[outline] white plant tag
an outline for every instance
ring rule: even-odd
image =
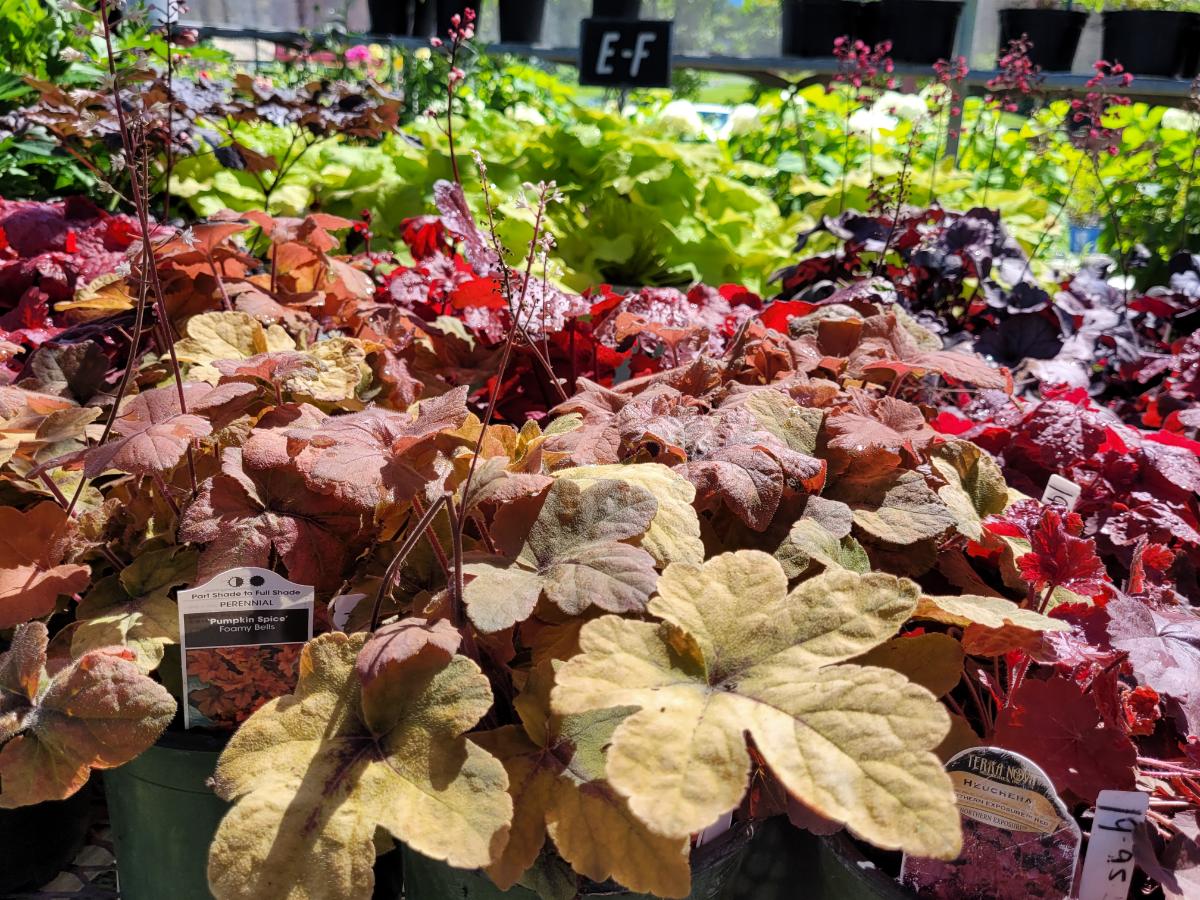
[[[699,847],[719,837],[728,831],[732,827],[733,821],[733,813],[729,812],[718,818],[716,822],[706,828],[697,835],[695,846]]]
[[[1145,792],[1106,790],[1100,792],[1084,864],[1079,896],[1080,900],[1127,900],[1134,865],[1134,832],[1138,823],[1144,821],[1149,797]]]
[[[1059,475],[1053,473],[1050,477],[1041,499],[1042,504],[1049,504],[1063,507],[1068,512],[1073,510],[1081,493],[1081,489],[1078,485]]]
[[[178,592],[179,621],[184,700],[183,704],[185,729],[198,725],[222,728],[234,728],[261,703],[295,689],[300,648],[312,637],[314,594],[312,586],[299,585],[265,568],[243,567],[224,571],[203,585]]]

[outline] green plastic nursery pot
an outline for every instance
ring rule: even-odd
[[[90,782],[69,798],[10,809],[0,809],[0,856],[3,860],[0,870],[0,896],[8,896],[24,890],[37,888],[51,880],[71,862],[81,848],[92,820],[92,793]]]
[[[404,846],[403,850],[404,900],[529,900],[539,900],[538,894],[519,885],[503,892],[481,871],[454,868],[443,862],[430,859]],[[750,829],[740,829],[722,836],[692,854],[692,890],[687,900],[733,900],[736,887],[736,877],[750,845]],[[578,897],[620,897],[629,900],[653,900],[653,895],[630,892],[613,883],[603,884],[585,883]]]
[[[204,784],[212,775],[225,740],[207,734],[167,732],[160,741],[130,763],[105,773],[105,784],[122,900],[210,900],[206,874],[208,850],[219,823],[229,806]]]

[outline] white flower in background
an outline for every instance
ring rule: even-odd
[[[679,99],[670,102],[660,110],[656,118],[661,125],[681,134],[691,136],[700,136],[704,131],[703,121],[690,101]]]
[[[1126,292],[1134,289],[1136,281],[1134,277],[1129,275],[1115,275],[1107,279],[1107,284],[1115,290]]]
[[[911,121],[928,116],[929,112],[926,102],[920,95],[889,91],[881,95],[873,105],[873,109],[877,112],[896,117],[902,120]]]
[[[761,115],[757,106],[749,103],[742,103],[734,107],[724,127],[725,136],[735,136],[753,132],[761,126]]]
[[[1200,114],[1177,108],[1169,108],[1164,111],[1161,121],[1161,128],[1187,132],[1194,132],[1200,130]]]
[[[850,116],[848,124],[852,133],[860,134],[874,139],[879,137],[882,132],[892,130],[896,127],[898,119],[874,108],[857,110]]]
[[[513,108],[512,115],[515,121],[539,127],[546,125],[546,119],[538,110],[526,104],[519,103]]]

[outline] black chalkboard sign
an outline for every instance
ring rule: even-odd
[[[588,18],[581,21],[579,73],[581,85],[630,88],[670,87],[672,27],[672,21],[626,20]]]

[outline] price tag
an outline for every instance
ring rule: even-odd
[[[1059,475],[1053,473],[1050,477],[1041,499],[1043,504],[1054,505],[1062,507],[1068,512],[1073,510],[1081,493],[1081,489],[1078,485]]]
[[[269,699],[291,692],[297,681],[300,648],[312,637],[314,594],[312,586],[298,585],[269,570],[245,566],[220,573],[202,586],[178,592],[182,670],[185,700],[183,705],[185,729],[196,726],[233,728]]]
[[[1099,793],[1094,821],[1084,864],[1079,896],[1081,900],[1123,900],[1127,898],[1134,866],[1134,833],[1136,826],[1145,819],[1149,797],[1145,792],[1106,790]]]

